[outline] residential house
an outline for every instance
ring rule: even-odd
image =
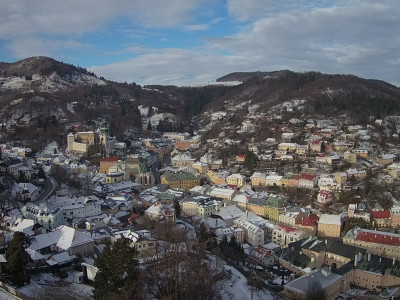
[[[345,153],[344,151],[344,161],[354,164],[357,162],[357,157],[356,153],[354,153],[350,151],[346,151]]]
[[[315,175],[309,174],[301,174],[300,176],[299,183],[299,187],[304,188],[310,188],[310,189],[314,188],[317,184],[317,178]]]
[[[372,211],[371,214],[371,222],[373,226],[378,227],[387,227],[391,226],[391,212],[389,211]]]
[[[295,226],[301,222],[307,215],[304,212],[300,211],[288,211],[284,213],[282,213],[279,217],[279,222],[285,225],[290,226]]]
[[[345,184],[347,181],[347,173],[343,172],[339,172],[334,175],[335,181],[339,184]]]
[[[294,152],[296,151],[297,145],[296,143],[282,143],[278,144],[278,151],[283,151]]]
[[[246,181],[246,177],[240,174],[232,174],[226,178],[226,181],[228,185],[236,187],[240,187],[244,185]]]
[[[40,224],[44,229],[48,230],[52,230],[64,224],[64,219],[62,214],[62,210],[58,208],[54,208],[47,204],[42,203],[40,204],[35,204],[30,202],[22,207],[21,212],[23,216],[27,219],[31,219]]]
[[[324,190],[320,190],[320,191],[317,196],[317,202],[318,202],[324,205],[333,201],[333,196],[331,192]]]
[[[189,166],[190,167],[194,164],[195,160],[190,154],[191,153],[185,152],[187,153],[180,153],[176,155],[171,158],[171,162],[174,167],[185,167]]]
[[[170,205],[168,204],[156,203],[151,206],[145,210],[145,216],[146,216],[152,220],[163,221],[168,221],[175,222],[176,220],[175,209]]]
[[[383,154],[377,158],[377,162],[383,165],[388,165],[392,164],[395,160],[396,159],[396,155],[392,154]]]
[[[250,260],[256,264],[264,267],[271,266],[274,264],[275,260],[272,251],[265,248],[261,246],[258,246],[254,251],[250,253],[249,258]]]
[[[100,160],[100,167],[99,172],[105,174],[107,174],[110,167],[111,167],[116,163],[118,162],[118,158],[114,157],[106,157]]]
[[[337,298],[342,290],[342,276],[332,272],[327,266],[325,268],[312,271],[308,274],[300,277],[286,284],[285,284],[283,293],[285,297],[290,300],[306,300],[309,298],[308,293],[309,288],[314,285],[320,286],[323,291],[325,295],[325,299],[330,300],[338,299]]]
[[[213,213],[213,216],[222,219],[227,224],[225,225],[229,227],[233,225],[235,220],[243,216],[245,213],[236,206],[234,205],[225,205],[220,208],[219,211]]]
[[[283,176],[274,174],[266,176],[265,181],[265,185],[268,186],[280,186],[281,184],[281,180]]]
[[[30,239],[30,244],[28,248],[34,251],[37,251],[41,254],[54,253],[66,251],[69,255],[73,255],[90,256],[94,254],[94,240],[90,236],[75,229],[67,226],[63,225],[47,233],[34,236]]]
[[[342,225],[342,214],[338,215],[322,214],[320,217],[318,225],[318,230],[317,235],[321,237],[340,237],[341,233]]]
[[[266,184],[266,177],[267,177],[265,173],[259,172],[254,172],[252,176],[250,178],[252,186],[265,186]]]
[[[285,225],[277,225],[273,230],[272,238],[272,242],[277,244],[281,246],[281,247],[285,247],[290,243],[297,241],[305,237],[305,233],[303,230],[293,227]]]
[[[309,146],[308,144],[304,145],[298,145],[297,143],[296,148],[296,154],[299,155],[307,155],[307,154],[309,150]]]
[[[281,215],[285,210],[284,204],[284,200],[281,198],[277,196],[272,195],[268,197],[268,198],[265,205],[265,215],[268,219],[273,220],[279,222],[280,213]]]
[[[386,168],[388,174],[394,178],[399,178],[400,176],[400,163],[394,163],[390,165]]]
[[[243,229],[244,231],[244,235],[245,239],[250,245],[255,246],[259,246],[264,244],[264,231],[258,226],[254,224],[249,221],[244,217],[240,217],[242,218],[239,218],[234,221],[234,225]]]
[[[400,206],[393,206],[391,209],[391,225],[392,227],[396,227],[400,226]]]
[[[314,235],[317,233],[319,217],[316,214],[312,214],[306,217],[299,223],[297,225],[298,228],[308,232],[309,233],[313,235]]]

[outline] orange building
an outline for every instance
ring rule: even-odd
[[[100,162],[100,171],[98,172],[105,174],[108,172],[109,168],[113,166],[114,164],[118,162],[118,158],[114,157],[105,157],[107,158],[103,158]]]

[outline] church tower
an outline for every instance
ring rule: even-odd
[[[100,142],[104,147],[107,156],[108,156],[110,152],[110,145],[109,128],[107,123],[104,118],[100,128]]]
[[[71,131],[67,136],[67,150],[69,153],[73,151],[74,149],[73,150],[73,146],[75,139],[75,137],[73,133]]]

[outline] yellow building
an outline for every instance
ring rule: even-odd
[[[252,187],[253,186],[265,186],[266,184],[266,174],[264,173],[259,172],[255,172],[250,178]]]
[[[226,181],[229,185],[233,185],[237,187],[239,187],[245,184],[246,177],[240,174],[233,174],[229,176],[228,176],[226,180]]]
[[[340,237],[341,233],[342,225],[342,216],[340,215],[336,215],[322,214],[319,219],[317,235],[323,237]]]

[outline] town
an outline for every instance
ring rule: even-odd
[[[232,298],[234,293],[250,292],[252,297],[298,299],[347,299],[370,296],[376,299],[391,299],[400,295],[400,209],[398,184],[400,173],[397,126],[398,117],[370,118],[363,123],[354,123],[347,115],[339,115],[335,118],[319,115],[307,115],[302,99],[274,106],[270,111],[258,110],[256,105],[250,106],[239,123],[235,122],[235,109],[227,102],[223,110],[206,113],[194,132],[159,132],[159,120],[150,119],[148,111],[141,110],[142,126],[140,133],[127,130],[122,141],[110,134],[109,120],[97,119],[90,128],[82,124],[74,124],[63,137],[63,142],[50,141],[41,149],[31,149],[18,143],[6,142],[1,145],[1,202],[0,265],[2,289],[23,299],[31,299],[47,293],[53,297],[71,291],[83,299],[96,297],[96,279],[100,280],[98,260],[107,247],[125,239],[135,252],[135,259],[140,266],[154,265],[175,251],[196,252],[199,246],[192,246],[202,240],[208,259],[209,277],[220,278],[213,286],[220,295]],[[16,262],[8,252],[18,237],[19,232],[29,240],[23,249],[29,259]],[[263,127],[262,137],[254,138],[256,125]],[[4,123],[3,131],[14,130],[17,125]],[[247,278],[242,287],[234,277]],[[302,118],[296,118],[290,113],[303,111]],[[9,271],[21,267],[23,274]],[[232,131],[244,138],[231,136]],[[160,293],[152,296],[162,298]]]

